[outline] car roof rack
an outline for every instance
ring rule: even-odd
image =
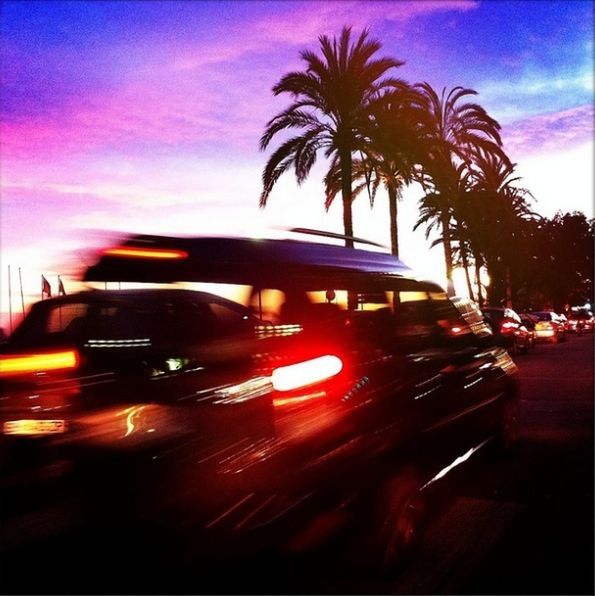
[[[343,239],[341,240],[349,239],[357,243],[370,245],[389,250],[388,246],[369,240],[360,238],[327,231],[299,227],[297,228],[289,228],[290,232],[315,236],[326,237],[336,239]]]

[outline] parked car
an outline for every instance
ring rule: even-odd
[[[594,324],[595,320],[591,312],[585,309],[571,309],[568,315],[568,330],[572,332],[593,332]]]
[[[523,325],[527,330],[529,334],[529,346],[530,348],[535,346],[536,340],[535,326],[538,320],[536,317],[527,313],[519,313],[519,317]]]
[[[486,307],[482,311],[485,317],[487,323],[491,326],[492,330],[498,341],[508,349],[513,354],[526,353],[530,347],[531,341],[531,334],[523,324],[518,314],[513,310],[509,308]]]
[[[535,331],[537,340],[542,340],[557,343],[566,339],[566,332],[564,323],[554,311],[537,311],[530,313],[531,315],[538,319],[535,326]]]
[[[492,336],[467,323],[436,283],[418,280],[414,273],[391,255],[317,243],[286,240],[136,236],[109,250],[85,273],[86,282],[161,283],[165,289],[93,290],[38,302],[9,340],[0,359],[2,448],[14,447],[31,439],[70,458],[90,515],[100,518],[106,526],[131,523],[136,518],[162,520],[162,527],[190,528],[196,553],[206,557],[239,552],[243,558],[265,547],[304,549],[320,538],[321,520],[357,517],[364,555],[388,565],[398,559],[415,534],[421,508],[445,474],[484,446],[509,447],[515,440],[518,421],[518,378],[516,366]],[[181,281],[208,287],[209,292],[173,289],[168,284]]]

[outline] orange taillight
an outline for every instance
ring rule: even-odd
[[[278,391],[289,391],[311,385],[331,378],[340,373],[343,368],[343,362],[339,357],[332,355],[326,355],[320,357],[297,363],[277,368],[272,372],[272,384],[274,389]]]
[[[129,247],[121,246],[107,249],[103,252],[107,256],[126,257],[152,259],[184,259],[188,257],[188,253],[186,251],[175,249],[149,248],[139,247]]]
[[[9,355],[0,357],[0,376],[5,376],[68,369],[77,368],[79,361],[78,353],[74,350],[63,350],[54,352],[20,355]]]

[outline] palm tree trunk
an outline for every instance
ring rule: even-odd
[[[446,288],[448,296],[455,296],[454,285],[452,275],[452,249],[450,239],[450,221],[449,214],[447,209],[443,209],[441,213],[441,219],[443,235],[443,244],[445,261],[447,288]]]
[[[352,164],[351,151],[348,149],[340,152],[341,169],[342,191],[343,212],[344,234],[349,237],[345,239],[345,246],[349,247],[353,247],[353,240],[350,238],[353,237],[352,204]]]
[[[464,270],[466,279],[467,287],[470,300],[475,300],[475,298],[472,286],[469,270],[469,265],[467,255],[467,250],[463,245],[461,248],[461,256]]]
[[[343,208],[343,214],[344,232],[347,237],[345,240],[345,246],[353,248],[354,244],[352,239],[353,235],[352,208],[352,190],[351,186],[352,180],[352,165],[351,152],[348,148],[347,150],[342,150],[340,154],[341,166],[342,194]],[[348,291],[348,310],[356,310],[358,305],[357,298],[357,293],[353,291]]]
[[[477,288],[477,301],[481,309],[483,305],[483,292],[481,282],[481,274],[480,276],[481,271],[482,261],[480,256],[476,253],[474,256],[475,264],[475,276]]]
[[[464,237],[463,230],[461,225],[457,220],[457,229],[460,253],[465,275],[468,293],[470,299],[473,300],[475,299],[470,277],[469,269],[468,256],[467,246]]]
[[[398,238],[397,211],[398,207],[397,203],[398,199],[396,190],[392,184],[387,186],[389,202],[390,224],[391,248],[391,253],[398,258],[399,255]]]

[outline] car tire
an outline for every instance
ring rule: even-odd
[[[421,533],[424,507],[418,478],[414,471],[407,470],[384,482],[372,502],[370,522],[367,526],[363,552],[367,568],[385,574],[391,574],[402,566],[411,555],[419,541]]]

